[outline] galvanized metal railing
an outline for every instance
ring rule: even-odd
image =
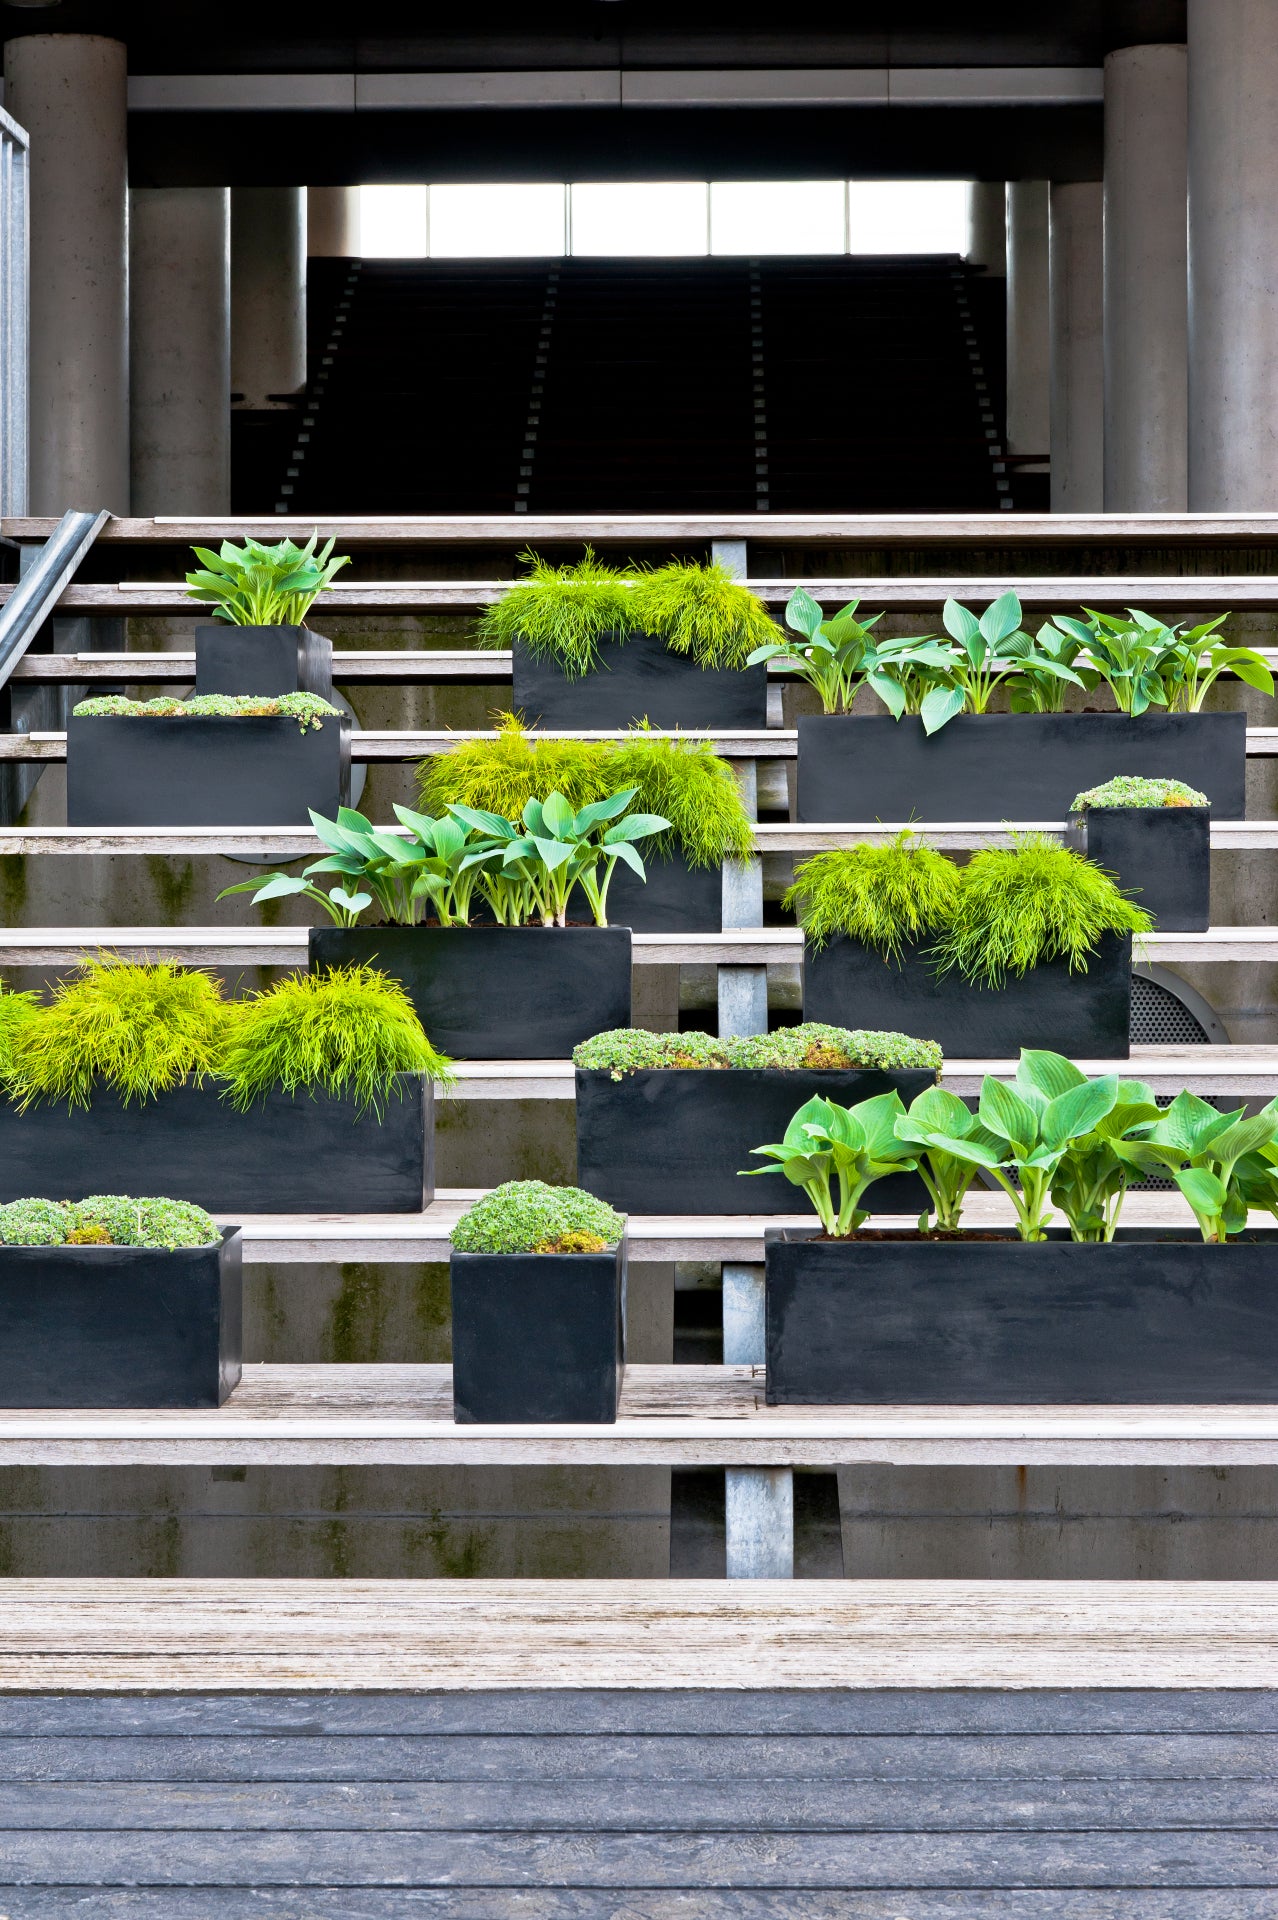
[[[22,516],[28,510],[29,306],[29,171],[28,134],[0,109],[0,516]]]

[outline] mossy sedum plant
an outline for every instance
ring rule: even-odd
[[[518,558],[529,566],[528,576],[515,582],[499,600],[483,611],[476,629],[480,646],[504,650],[520,642],[536,660],[554,663],[569,678],[581,678],[597,666],[599,645],[606,640],[624,638],[632,626],[630,578],[619,569],[600,563],[588,547],[582,561],[557,568],[528,551]]]
[[[782,904],[797,911],[808,943],[817,949],[837,935],[849,937],[880,952],[886,959],[899,962],[906,949],[937,935],[950,924],[959,898],[959,874],[955,864],[906,829],[887,845],[861,844],[820,853],[801,863]]]
[[[223,1236],[211,1215],[190,1203],[165,1198],[99,1194],[78,1202],[22,1198],[0,1207],[0,1243],[11,1246],[113,1246],[173,1250],[217,1244]]]
[[[1140,934],[1152,929],[1152,917],[1121,892],[1111,874],[1042,833],[1019,834],[1012,848],[984,848],[962,869],[955,913],[938,940],[931,956],[940,974],[952,969],[979,986],[998,989],[1010,975],[1020,977],[1045,962],[1064,959],[1071,973],[1085,971],[1104,934]]]
[[[295,719],[301,732],[321,730],[325,719],[342,719],[341,710],[313,693],[302,692],[271,696],[245,695],[206,695],[180,699],[159,696],[143,701],[115,695],[88,697],[72,708],[74,717],[183,718],[215,718],[278,717]]]
[[[9,1035],[10,1063],[8,1090],[21,1109],[43,1102],[88,1107],[95,1091],[104,1087],[116,1092],[124,1104],[145,1101],[188,1080],[198,1082],[217,1072],[229,1013],[218,984],[208,973],[167,963],[133,964],[106,956],[88,960],[77,976],[60,984],[51,1003],[17,1020]]]
[[[585,1071],[606,1071],[616,1081],[630,1073],[652,1069],[768,1070],[787,1071],[837,1069],[921,1069],[939,1073],[943,1064],[942,1050],[935,1041],[889,1032],[844,1029],[823,1023],[802,1023],[764,1035],[738,1036],[723,1040],[697,1031],[674,1033],[619,1028],[597,1034],[574,1048],[573,1065]]]
[[[576,809],[633,787],[636,791],[628,812],[654,814],[671,821],[670,831],[651,843],[650,852],[660,859],[677,849],[690,866],[703,868],[750,856],[754,848],[753,829],[730,764],[716,755],[708,742],[651,735],[639,728],[619,743],[542,739],[528,732],[515,715],[503,720],[490,738],[465,742],[452,752],[429,757],[417,770],[421,811],[437,819],[451,803],[478,808],[518,821],[529,798],[543,801],[557,791]]]
[[[379,1110],[401,1074],[425,1073],[444,1085],[453,1079],[451,1062],[430,1045],[409,999],[399,982],[370,967],[350,966],[315,974],[295,973],[250,1000],[236,1004],[219,1065],[233,1104],[243,1112],[278,1087],[290,1093],[318,1089],[338,1097],[351,1096],[359,1111]]]
[[[1154,809],[1163,808],[1206,808],[1210,806],[1208,796],[1178,780],[1137,776],[1117,776],[1103,784],[1079,793],[1072,803],[1071,812],[1081,812],[1089,808],[1107,809],[1118,808]]]
[[[756,595],[719,563],[674,562],[636,575],[631,615],[635,627],[662,640],[670,651],[692,659],[703,669],[742,670],[756,648],[779,640],[779,630]]]
[[[534,1180],[509,1182],[495,1188],[460,1218],[451,1235],[453,1248],[461,1253],[510,1254],[565,1252],[598,1252],[617,1245],[624,1233],[625,1219],[608,1205],[578,1187],[556,1187]]]

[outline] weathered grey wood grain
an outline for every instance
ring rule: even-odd
[[[308,1736],[240,1734],[196,1739],[165,1736],[11,1738],[0,1742],[0,1778],[9,1783],[72,1781],[234,1782],[489,1781],[499,1782],[824,1780],[833,1781],[1071,1779],[1278,1779],[1278,1738],[1266,1734],[857,1736],[736,1734],[716,1737],[665,1735]]]
[[[240,1832],[230,1847],[221,1835],[192,1833],[22,1833],[0,1832],[0,1869],[12,1886],[51,1881],[84,1885],[365,1885],[386,1882],[413,1885],[636,1887],[955,1887],[978,1888],[1022,1884],[1071,1887],[1273,1888],[1278,1895],[1278,1833],[1051,1833],[856,1835],[822,1834],[469,1834]]]
[[[633,1781],[608,1775],[572,1783],[484,1781],[418,1782],[192,1782],[159,1786],[152,1781],[0,1785],[0,1830],[97,1830],[548,1831],[872,1832],[1139,1831],[1265,1830],[1278,1826],[1278,1777],[1157,1780],[1018,1778],[815,1782],[784,1776],[730,1783],[655,1778]]]
[[[277,1732],[297,1737],[522,1734],[660,1735],[947,1735],[1278,1733],[1278,1693],[1264,1690],[1064,1690],[914,1689],[817,1691],[658,1689],[636,1691],[556,1688],[518,1691],[249,1694],[0,1694],[0,1741],[15,1736],[258,1736]]]

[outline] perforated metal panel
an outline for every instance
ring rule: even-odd
[[[1158,982],[1134,973],[1131,982],[1130,1040],[1134,1043],[1143,1045],[1200,1044],[1209,1042],[1211,1037],[1206,1028],[1174,991]]]

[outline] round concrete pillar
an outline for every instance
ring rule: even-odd
[[[989,275],[1002,277],[1006,272],[1006,187],[1004,182],[975,181],[968,184],[966,260],[973,266],[984,267]]]
[[[6,108],[30,134],[30,510],[35,515],[56,515],[73,508],[129,512],[129,418],[126,99],[127,61],[123,42],[94,35],[26,35],[5,44]]]
[[[1089,513],[1103,511],[1103,443],[1104,375],[1102,295],[1103,269],[1103,189],[1100,183],[1053,183],[1050,192],[1051,379],[1050,400],[1051,511]]]
[[[1184,45],[1143,45],[1112,52],[1105,61],[1104,257],[1105,361],[1104,505],[1107,511],[1184,512],[1187,501],[1188,430],[1187,247],[1186,219],[1187,55]]]
[[[308,257],[355,258],[360,253],[360,190],[356,187],[311,187],[306,190],[307,249]]]
[[[133,191],[130,209],[132,490],[134,514],[226,515],[230,510],[230,458],[229,191],[224,188],[158,188]]]
[[[284,408],[306,383],[305,190],[297,188],[235,188],[231,195],[231,383],[236,405],[253,409]]]
[[[1015,181],[1007,184],[1007,446],[1009,453],[1047,456],[1050,444],[1049,394],[1050,380],[1049,273],[1049,190],[1047,181]]]
[[[1188,0],[1189,344],[1189,509],[1196,511],[1272,511],[1278,508],[1278,118],[1273,105],[1278,89],[1278,8],[1272,0]]]

